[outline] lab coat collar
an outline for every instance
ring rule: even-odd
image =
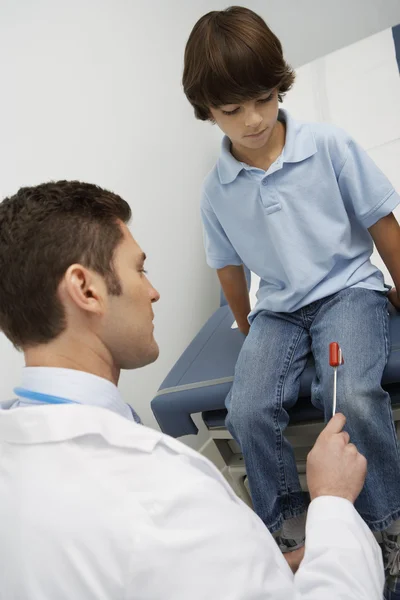
[[[100,436],[112,446],[127,448],[133,448],[148,453],[152,452],[162,437],[161,433],[142,426],[126,419],[106,409],[94,406],[71,404],[61,405],[43,405],[32,407],[17,408],[10,410],[0,410],[0,442],[29,445],[47,443],[61,442],[87,436]]]
[[[108,409],[132,421],[133,419],[131,410],[123,400],[117,387],[110,381],[87,372],[70,369],[49,367],[27,367],[23,369],[21,387],[31,391],[65,398],[81,404],[96,406]],[[17,405],[24,405],[23,399]]]

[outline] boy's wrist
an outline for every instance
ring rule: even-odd
[[[244,335],[247,335],[249,331],[250,327],[247,318],[243,320],[237,320],[238,328]]]
[[[397,310],[400,310],[400,291],[398,290],[394,287],[392,287],[388,293],[388,298],[389,300]]]

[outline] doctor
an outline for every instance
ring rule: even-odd
[[[145,257],[126,226],[131,214],[128,204],[118,196],[92,185],[64,181],[23,189],[0,204],[0,328],[25,355],[26,367],[16,385],[15,399],[3,403],[0,412],[0,600],[303,600],[382,600],[383,572],[381,553],[375,539],[352,506],[364,483],[366,462],[342,431],[345,417],[337,415],[323,431],[308,459],[308,481],[312,502],[309,508],[305,557],[295,576],[265,526],[236,496],[212,464],[176,440],[136,423],[136,415],[123,401],[117,388],[120,370],[143,367],[156,359],[159,351],[153,336],[153,304],[160,298],[143,271]]]

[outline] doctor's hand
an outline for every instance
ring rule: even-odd
[[[344,498],[354,503],[363,488],[367,471],[367,461],[350,442],[349,434],[342,431],[347,419],[341,414],[336,414],[321,433],[307,458],[307,479],[311,500],[321,496],[334,496]]]

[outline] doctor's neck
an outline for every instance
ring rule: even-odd
[[[120,368],[116,366],[108,350],[102,345],[98,344],[92,339],[90,344],[79,336],[73,339],[69,333],[68,340],[62,333],[58,338],[48,343],[24,349],[25,363],[27,367],[47,367],[71,369],[86,372],[108,380],[117,385],[120,374]]]

